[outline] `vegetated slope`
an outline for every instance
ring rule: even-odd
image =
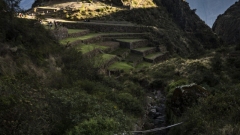
[[[240,2],[238,1],[226,10],[224,14],[218,16],[218,17],[213,26],[213,31],[217,34],[228,44],[235,44],[240,42]]]
[[[187,3],[180,0],[170,0],[166,1],[162,0],[163,1],[153,1],[158,7],[146,8],[134,8],[131,10],[125,10],[111,14],[105,18],[113,18],[116,20],[123,20],[128,21],[142,25],[151,26],[154,28],[152,32],[151,39],[155,45],[162,45],[166,46],[167,50],[173,53],[178,53],[183,55],[181,56],[187,56],[194,55],[198,54],[202,52],[206,49],[216,48],[220,46],[217,37],[213,33],[209,27],[196,15],[194,11],[191,10]]]
[[[130,77],[134,78],[146,85],[150,86],[154,89],[164,89],[166,96],[167,115],[168,125],[175,124],[183,121],[183,124],[169,129],[168,135],[191,135],[195,134],[199,135],[206,134],[221,135],[232,134],[236,135],[240,133],[239,122],[240,118],[238,114],[240,113],[239,107],[240,103],[239,97],[240,95],[239,76],[240,74],[239,69],[240,65],[239,56],[227,57],[225,56],[230,52],[234,50],[228,47],[224,48],[218,49],[202,57],[195,59],[189,59],[178,57],[173,58],[155,65],[146,70],[133,73]],[[196,88],[191,87],[194,83],[205,89],[206,95],[201,97],[202,92],[198,92]],[[183,86],[188,88],[184,91],[176,91]],[[233,49],[239,50],[239,47]]]
[[[195,13],[195,11],[191,10],[187,2],[180,0],[167,0],[169,1],[161,0],[148,0],[148,3],[141,4],[139,1],[134,1],[131,3],[135,3],[135,8],[134,5],[130,8],[129,7],[128,1],[123,1],[124,2],[123,6],[119,6],[122,2],[121,0],[117,0],[112,3],[109,1],[104,1],[103,0],[104,4],[101,9],[97,10],[97,12],[90,10],[83,10],[86,8],[80,8],[79,11],[73,12],[67,12],[62,16],[66,19],[78,20],[82,20],[87,17],[92,20],[113,21],[127,21],[132,22],[139,25],[149,26],[153,28],[150,32],[152,33],[149,38],[152,42],[154,46],[159,46],[157,45],[165,46],[170,53],[177,53],[183,56],[191,56],[201,54],[204,50],[218,47],[220,46],[217,36],[215,36],[211,30]],[[102,1],[94,1],[94,3],[100,2]]]
[[[61,46],[58,42],[52,35],[50,31],[46,29],[36,21],[32,20],[27,20],[20,18],[16,18],[8,11],[0,11],[1,22],[0,31],[0,87],[0,130],[1,134],[16,134],[23,135],[30,134],[34,135],[41,134],[75,134],[108,135],[134,130],[133,126],[137,121],[136,119],[143,115],[144,97],[144,91],[139,85],[127,80],[123,82],[115,80],[99,75],[97,69],[93,67],[91,60],[85,58],[74,49],[67,49]],[[0,5],[2,9],[9,9],[3,0]]]

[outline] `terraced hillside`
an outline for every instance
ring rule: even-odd
[[[147,33],[142,33],[132,32],[130,28],[129,31],[122,32],[122,29],[116,29],[115,25],[106,24],[109,30],[114,29],[115,32],[103,32],[99,31],[99,32],[89,30],[87,27],[91,28],[92,26],[90,22],[84,29],[68,29],[69,35],[67,38],[60,40],[60,43],[64,46],[69,47],[73,47],[83,54],[84,57],[88,58],[93,61],[96,67],[110,71],[129,71],[135,69],[140,69],[161,61],[166,59],[168,54],[167,52],[162,52],[156,47],[150,45],[147,39],[143,38],[149,34]],[[130,27],[127,25],[122,25],[122,27]],[[102,27],[106,27],[105,24],[101,24]],[[96,26],[96,23],[92,24]]]
[[[155,63],[165,60],[168,56],[168,52],[164,49],[160,49],[159,45],[153,44],[149,40],[149,33],[152,29],[152,27],[142,26],[134,24],[129,22],[123,21],[90,21],[92,22],[84,21],[71,21],[63,19],[57,18],[62,11],[60,8],[46,7],[37,7],[30,11],[33,16],[31,17],[37,17],[44,18],[41,23],[49,29],[56,29],[61,26],[68,28],[68,36],[60,40],[60,43],[67,48],[72,47],[76,49],[83,54],[83,56],[91,60],[96,67],[103,69],[110,72],[117,72],[130,71],[136,69],[141,69],[149,66]],[[49,22],[52,22],[52,27],[47,26]],[[53,23],[55,22],[59,23],[57,25]]]

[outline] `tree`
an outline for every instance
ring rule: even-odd
[[[14,14],[15,11],[20,9],[19,5],[21,1],[22,0],[2,0],[5,1],[5,2],[7,6],[5,10],[6,10],[6,12],[10,13],[11,17],[12,18]]]

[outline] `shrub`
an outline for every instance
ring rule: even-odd
[[[176,134],[176,132],[180,135],[190,135],[195,134],[200,135],[204,134],[219,135],[226,135],[226,133],[235,134],[239,134],[240,129],[238,125],[240,124],[240,119],[239,115],[240,111],[239,107],[240,103],[240,99],[238,97],[240,96],[239,85],[236,85],[229,89],[229,88],[224,91],[214,93],[216,95],[212,95],[206,98],[201,99],[197,105],[193,107],[188,109],[188,111],[184,113],[183,117],[182,117],[176,121],[185,121],[183,125],[174,128],[170,130],[169,135]]]
[[[119,107],[123,109],[125,111],[136,115],[139,116],[143,113],[143,109],[141,103],[135,98],[130,94],[128,93],[119,93],[117,96],[117,100],[116,102],[118,103]]]
[[[86,120],[76,126],[67,133],[67,135],[113,135],[115,133],[122,132],[120,128],[119,130],[120,125],[119,124],[121,123],[119,123],[112,118],[107,117],[103,117],[99,116],[100,117],[95,117],[88,120]],[[124,130],[123,128],[122,130]]]

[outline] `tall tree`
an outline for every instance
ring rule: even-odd
[[[10,13],[11,17],[12,18],[15,12],[15,11],[20,9],[19,5],[21,1],[22,0],[2,0],[5,1],[5,2],[7,6],[5,10],[6,10],[6,12]]]

